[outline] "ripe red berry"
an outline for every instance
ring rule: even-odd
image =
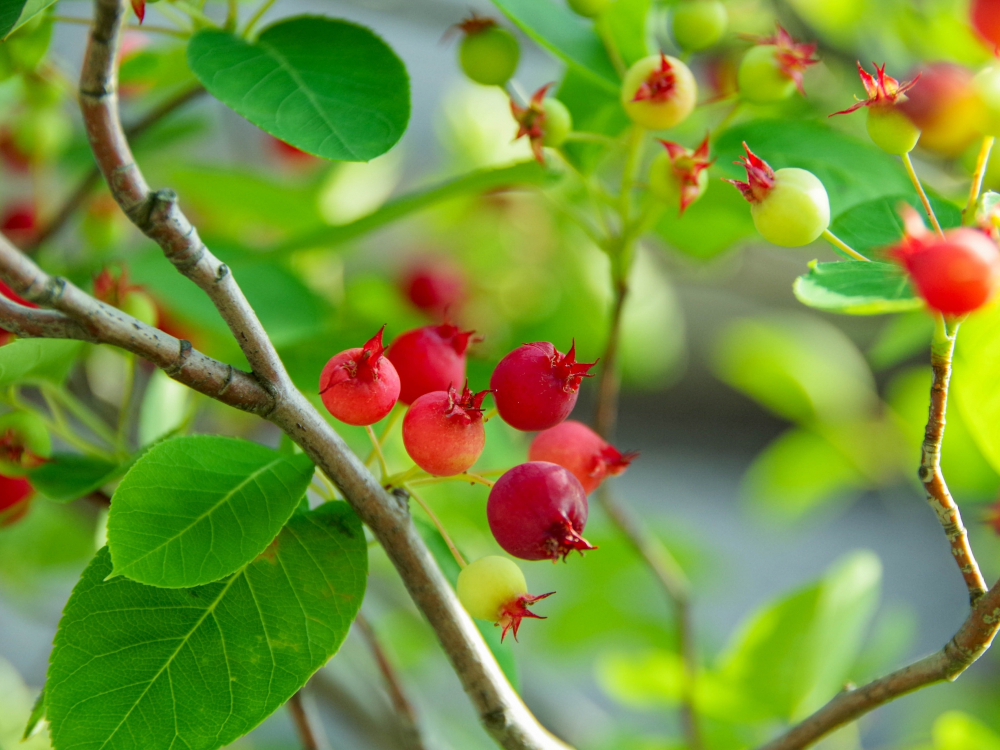
[[[411,404],[422,395],[436,391],[447,391],[449,387],[465,382],[466,358],[465,354],[473,331],[460,331],[457,326],[446,323],[441,325],[423,327],[405,332],[397,337],[390,346],[386,355],[398,372],[401,384],[399,398],[403,403]]]
[[[33,489],[28,480],[21,477],[9,477],[0,475],[0,527],[8,526],[21,519],[26,513],[30,504],[30,498],[33,493]]]
[[[30,240],[37,229],[37,212],[33,203],[18,203],[9,207],[0,218],[0,230],[13,242],[18,245]]]
[[[400,393],[400,379],[392,363],[383,355],[384,349],[382,341],[384,326],[361,348],[354,348],[343,351],[331,358],[323,369],[320,379],[320,395],[325,406],[335,418],[352,425],[371,425],[384,417],[391,411]]]
[[[919,293],[931,309],[947,315],[962,315],[978,309],[992,297],[1000,284],[1000,251],[989,237],[976,229],[958,228],[946,231],[943,237],[924,231],[911,232],[901,243],[889,251],[906,269]],[[907,221],[908,230],[916,223],[911,219]]]
[[[430,316],[441,319],[449,312],[454,312],[460,307],[466,296],[466,280],[461,270],[444,259],[425,259],[412,265],[406,272],[401,281],[402,290],[413,305]]]
[[[501,476],[491,489],[487,505],[487,517],[492,532],[499,545],[509,554],[525,560],[564,559],[573,550],[584,551],[596,548],[580,536],[587,521],[588,509],[586,493],[578,480],[566,469],[550,462],[528,462],[514,467]]]
[[[528,454],[529,460],[554,463],[570,471],[579,481],[587,494],[593,492],[607,476],[616,476],[623,473],[637,454],[620,452],[587,426],[575,420],[567,420],[558,425],[539,433],[532,442]]]
[[[522,431],[544,430],[554,426],[568,417],[576,403],[581,379],[592,375],[587,371],[597,363],[577,363],[575,357],[575,342],[564,356],[549,342],[536,342],[522,345],[506,355],[497,365],[491,378],[491,387],[499,414],[506,423]]]
[[[429,473],[438,476],[451,476],[465,472],[476,462],[485,447],[485,432],[481,405],[489,390],[474,394],[466,387],[460,392],[452,386],[446,391],[437,391],[425,394],[414,401],[403,418],[402,437],[406,451],[416,464]]]
[[[970,7],[970,19],[972,27],[983,40],[992,48],[1000,47],[1000,4],[993,0],[972,0]]]

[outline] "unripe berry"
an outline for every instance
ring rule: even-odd
[[[128,292],[122,302],[121,307],[122,311],[143,323],[153,327],[157,327],[159,320],[159,312],[155,301],[146,292],[133,290]]]
[[[694,152],[677,143],[660,140],[665,149],[655,157],[651,165],[649,178],[650,188],[653,194],[662,201],[672,204],[679,204],[681,215],[688,206],[702,196],[708,185],[707,168],[713,163],[709,158],[709,140],[707,136]]]
[[[447,391],[449,387],[465,382],[466,352],[473,331],[460,331],[456,326],[447,323],[440,325],[423,327],[405,332],[397,337],[390,346],[386,355],[398,372],[401,385],[399,400],[410,405],[422,395],[435,391]]]
[[[637,454],[633,453],[623,454],[587,426],[575,420],[567,420],[558,425],[539,433],[531,443],[528,455],[530,461],[554,463],[570,471],[579,480],[586,494],[593,492],[607,476],[616,476],[623,473]]]
[[[459,48],[459,61],[464,72],[472,81],[485,85],[503,86],[515,72],[519,59],[519,46],[515,37],[508,31],[500,27],[493,19],[483,18],[474,15],[456,26],[465,33]]]
[[[511,99],[510,104],[512,113],[519,126],[515,138],[528,137],[535,159],[544,165],[542,146],[557,147],[563,144],[572,129],[572,118],[570,112],[563,103],[551,97],[546,98],[546,93],[552,84],[546,84],[537,90],[532,96],[527,106],[521,106]]]
[[[533,431],[547,429],[554,426],[568,417],[576,403],[582,378],[591,376],[587,371],[597,363],[576,363],[575,342],[564,356],[549,342],[536,342],[522,345],[506,355],[497,365],[491,377],[490,385],[499,414],[506,423],[522,431]]]
[[[697,95],[697,84],[688,66],[676,58],[662,54],[641,58],[629,68],[624,78],[621,89],[621,102],[627,114],[635,123],[649,130],[658,130],[673,127],[687,118],[693,110]]]
[[[902,106],[907,100],[905,92],[915,85],[916,79],[903,83],[885,73],[885,63],[880,67],[876,65],[876,77],[866,73],[859,60],[857,64],[861,79],[867,94],[867,99],[858,101],[848,109],[834,113],[830,116],[850,113],[863,107],[867,108],[867,130],[873,142],[887,153],[898,155],[906,154],[914,148],[921,135],[921,131],[903,110]]]
[[[24,517],[28,510],[33,489],[29,481],[21,477],[11,477],[0,475],[0,527],[9,526]]]
[[[384,326],[361,348],[353,348],[341,352],[330,359],[321,373],[319,386],[321,399],[329,412],[340,421],[356,426],[373,424],[388,415],[397,401],[400,391],[400,379],[392,363],[383,355],[384,349],[382,341]]]
[[[528,462],[514,467],[501,476],[490,490],[487,506],[487,518],[495,539],[506,552],[522,560],[564,559],[573,550],[582,551],[596,549],[580,536],[586,524],[588,512],[587,498],[582,485],[567,469],[549,462]]]
[[[724,35],[728,22],[728,14],[724,4],[718,0],[689,0],[675,6],[671,19],[671,26],[673,38],[680,48],[686,51],[700,51],[715,45]]]
[[[567,0],[567,5],[577,14],[587,18],[594,18],[600,15],[610,5],[612,0]]]
[[[527,585],[523,574],[515,563],[501,556],[487,556],[475,561],[461,570],[456,587],[460,602],[469,614],[476,618],[493,622],[502,627],[501,643],[509,630],[513,631],[515,641],[522,618],[547,619],[531,612],[527,607],[540,600],[552,595],[554,592],[533,596],[527,593]]]
[[[28,470],[44,463],[51,455],[51,440],[47,429],[43,421],[33,413],[22,411],[15,411],[0,416],[0,474],[12,477],[23,476]]]
[[[738,69],[737,78],[741,97],[750,102],[763,104],[776,102],[790,97],[796,89],[805,96],[802,82],[803,74],[807,67],[819,61],[812,57],[817,45],[809,43],[797,43],[779,24],[776,34],[772,37],[760,39],[758,44],[747,51]]]
[[[437,391],[425,394],[415,400],[406,412],[402,427],[402,436],[406,452],[420,468],[435,476],[451,476],[465,472],[476,462],[485,447],[485,432],[481,405],[488,391],[473,394],[466,386],[462,392],[451,386],[447,392]]]
[[[773,171],[769,165],[750,151],[749,147],[743,143],[747,156],[736,162],[746,167],[749,181],[726,180],[736,186],[751,204],[751,214],[756,228],[765,239],[779,246],[794,247],[805,245],[817,239],[829,227],[830,217],[829,198],[821,181],[808,171],[796,168],[786,168]]]
[[[993,0],[973,0],[970,4],[970,20],[973,28],[992,50],[1000,46],[1000,4]]]

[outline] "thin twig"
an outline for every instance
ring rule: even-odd
[[[827,241],[847,254],[857,260],[864,261],[870,261],[870,259],[855,250],[829,230],[829,229],[825,229],[822,235]]]
[[[301,744],[304,750],[319,750],[320,746],[317,739],[309,718],[303,705],[301,689],[293,695],[286,704]]]
[[[371,426],[366,424],[365,428],[372,444],[372,449],[377,455],[383,481],[386,481],[389,476],[389,470],[382,448],[380,440],[376,436]]]
[[[614,299],[609,323],[608,336],[601,362],[601,369],[598,386],[598,394],[595,413],[595,431],[607,439],[614,433],[617,421],[618,409],[618,395],[620,384],[617,368],[617,356],[619,345],[622,315],[628,292],[627,279],[617,279],[615,286]]]
[[[972,223],[975,218],[975,213],[992,148],[995,141],[995,136],[984,136],[970,187],[970,191],[967,203],[962,213],[966,223]]]
[[[411,485],[408,484],[403,486],[406,491],[420,506],[428,516],[442,537],[460,568],[465,568],[467,563],[463,556],[455,545],[443,524],[427,503],[420,498],[412,489]]]
[[[400,723],[401,740],[406,750],[425,750],[415,711],[406,695],[399,677],[366,617],[360,612],[355,619],[355,624],[369,647],[381,673],[396,716]]]
[[[942,228],[931,205],[926,192],[919,178],[916,173],[910,157],[909,153],[902,154],[902,160],[910,179],[918,193],[926,213],[935,229],[939,234],[943,234]]]

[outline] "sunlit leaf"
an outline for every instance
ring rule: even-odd
[[[19,339],[0,347],[0,387],[23,383],[35,383],[45,381],[59,383],[65,380],[85,344],[77,341],[54,339]]]
[[[793,287],[795,295],[804,305],[824,311],[858,315],[870,315],[892,313],[923,308],[923,301],[913,290],[908,278],[900,266],[890,263],[857,261],[853,260],[828,263],[811,262],[808,273],[796,279]]]
[[[56,453],[42,465],[30,471],[29,475],[33,486],[47,498],[54,501],[62,502],[76,500],[101,487],[124,473],[129,465],[116,462],[109,462],[95,457],[66,453]]]

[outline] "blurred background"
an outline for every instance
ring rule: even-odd
[[[703,199],[680,219],[670,210],[639,251],[623,328],[624,390],[615,446],[642,453],[612,491],[661,537],[690,575],[710,747],[746,747],[821,704],[847,680],[862,681],[943,646],[967,614],[967,596],[943,535],[915,480],[931,375],[926,362],[931,320],[921,312],[875,317],[833,316],[806,310],[793,298],[792,283],[811,260],[836,257],[824,245],[784,251],[759,241],[740,195],[717,178],[737,176],[726,146]],[[308,13],[350,19],[375,29],[403,59],[411,78],[413,112],[408,132],[393,151],[367,164],[331,164],[286,147],[208,97],[196,98],[134,140],[135,152],[151,184],[172,186],[213,251],[230,264],[301,387],[312,396],[325,360],[386,324],[388,337],[448,315],[484,338],[470,351],[470,386],[484,389],[497,358],[522,341],[549,340],[564,352],[574,338],[582,361],[602,354],[611,299],[607,258],[537,189],[455,195],[364,235],[356,222],[398,197],[476,169],[530,159],[501,90],[475,85],[461,76],[449,28],[472,10],[500,18],[490,3],[440,0],[279,0],[266,18]],[[677,716],[680,677],[671,607],[595,503],[586,536],[601,550],[563,564],[523,563],[532,592],[558,591],[536,609],[549,619],[525,623],[518,643],[504,643],[505,666],[542,722],[581,748],[655,750],[682,747]],[[854,60],[883,62],[901,80],[924,70],[912,99],[927,105],[917,165],[942,201],[962,202],[978,146],[978,108],[967,81],[991,56],[967,26],[967,5],[959,0],[727,0],[731,27],[724,44],[692,61],[706,97],[730,93],[736,63],[750,44],[738,34],[771,34],[775,17],[799,39],[819,41],[821,62],[806,73],[807,98],[741,110],[733,126],[769,117],[819,122],[861,94]],[[8,75],[0,84],[0,210],[4,232],[28,246],[52,220],[92,165],[72,97],[86,34],[87,1],[59,0],[53,13],[27,26],[0,50]],[[100,539],[101,509],[85,500],[62,505],[37,500],[23,521],[0,530],[0,696],[0,747],[8,748],[45,676],[48,653],[62,606]],[[36,255],[43,266],[86,285],[103,268],[122,269],[155,300],[160,325],[234,365],[241,361],[210,304],[130,226],[100,185]],[[365,612],[398,669],[431,748],[491,747],[442,654],[376,545]],[[905,698],[826,740],[822,748],[1000,749],[1000,658],[990,652],[957,682]],[[310,688],[309,702],[335,750],[399,747],[397,721],[367,644],[355,632]],[[961,392],[949,411],[943,464],[989,581],[1000,575],[1000,545],[990,524],[1000,478],[964,423]],[[177,428],[237,435],[277,445],[272,426],[212,403],[140,367],[135,430],[143,442]],[[124,118],[133,123],[193,82],[179,40],[146,31],[130,33],[121,68]],[[427,489],[425,497],[469,556],[497,553],[483,518],[487,488],[445,484]],[[89,347],[69,376],[69,389],[98,413],[113,416],[126,386],[128,362],[109,348]],[[563,76],[562,65],[518,31],[522,52],[514,88],[526,93]],[[500,468],[525,460],[528,438],[491,419],[481,468]],[[294,747],[297,741],[284,711],[238,743],[243,748]],[[799,167],[824,160],[807,129],[793,130],[787,152]],[[693,146],[724,110],[707,106],[680,128],[676,139]],[[670,51],[668,3],[650,13],[649,42]],[[851,163],[840,163],[842,181],[821,173],[835,204],[852,202]],[[574,418],[591,419],[596,383],[586,380]],[[861,116],[834,121],[846,141],[865,137]],[[149,5],[146,25],[167,25],[171,8]],[[405,457],[398,435],[388,445],[389,460],[402,467]],[[358,451],[368,450],[362,429],[341,430]],[[986,185],[1000,188],[1000,167]]]

